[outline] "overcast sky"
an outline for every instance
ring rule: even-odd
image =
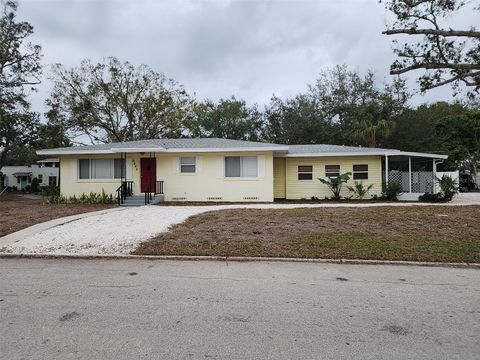
[[[274,1],[258,0],[172,0],[168,1],[126,0],[19,0],[19,19],[29,21],[34,27],[33,41],[42,45],[45,65],[44,82],[32,99],[34,110],[44,112],[43,103],[49,94],[52,84],[45,78],[48,74],[48,64],[60,63],[75,67],[84,57],[99,61],[110,55],[137,64],[147,64],[155,70],[177,80],[199,99],[209,98],[214,100],[228,97],[233,94],[238,98],[244,98],[249,103],[266,104],[273,93],[284,98],[305,90],[308,83],[313,83],[321,70],[345,63],[350,69],[362,71],[373,69],[380,81],[389,81],[388,69],[394,58],[390,38],[381,34],[390,19],[383,5],[376,0],[319,0],[305,1],[283,0]],[[414,104],[439,100],[452,100],[451,91],[448,87],[411,99]],[[478,13],[464,12],[454,22],[466,28],[478,22]],[[411,87],[415,87],[414,76],[410,75]]]

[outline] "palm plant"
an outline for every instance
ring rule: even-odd
[[[346,172],[348,173],[340,174],[339,176],[333,177],[329,177],[325,179],[321,178],[318,178],[319,181],[326,185],[331,190],[333,194],[332,199],[336,200],[340,200],[341,198],[341,190],[344,184],[348,182],[352,173],[350,172]]]
[[[354,186],[347,186],[348,190],[354,194],[358,199],[362,199],[365,198],[374,185],[375,184],[371,184],[367,186],[362,182],[355,181]]]

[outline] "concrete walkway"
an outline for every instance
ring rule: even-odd
[[[324,203],[320,204],[262,204],[240,205],[186,206],[147,206],[132,208],[118,208],[76,215],[54,220],[33,226],[15,233],[0,238],[0,253],[23,254],[86,255],[96,255],[100,254],[119,255],[129,254],[139,243],[167,230],[171,226],[182,222],[191,216],[209,211],[244,208],[257,209],[274,209],[351,207],[414,206],[431,206],[432,204],[420,203],[363,203],[359,204],[351,203]],[[480,205],[480,193],[461,194],[449,204],[433,204],[439,206],[449,206]]]

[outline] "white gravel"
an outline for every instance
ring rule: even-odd
[[[58,219],[42,225],[42,229],[31,228],[0,238],[0,253],[28,254],[85,255],[96,255],[100,254],[119,255],[129,254],[139,243],[168,230],[170,226],[183,222],[190,216],[209,211],[238,208],[280,208],[285,209],[303,207],[364,207],[387,206],[419,206],[432,204],[412,203],[396,203],[386,204],[378,203],[346,204],[335,204],[263,204],[241,205],[197,206],[148,206],[122,209],[99,214],[85,214],[80,218],[73,220],[67,218],[64,222]],[[480,193],[473,196],[463,196],[454,201],[449,205],[469,205],[480,204]]]

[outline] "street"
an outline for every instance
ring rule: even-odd
[[[480,270],[407,266],[350,265],[278,262],[155,261],[147,260],[76,260],[0,259],[0,358],[9,360],[18,359],[478,359],[480,352]]]

